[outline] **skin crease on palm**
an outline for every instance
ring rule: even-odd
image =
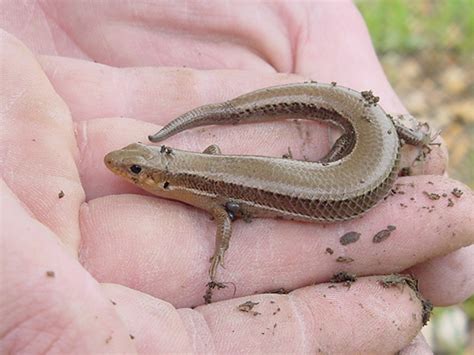
[[[421,326],[421,304],[409,288],[384,288],[377,282],[384,273],[409,272],[419,278],[421,294],[439,306],[460,303],[474,291],[474,196],[468,187],[445,176],[446,150],[435,146],[426,163],[413,168],[416,176],[400,178],[402,193],[391,197],[361,219],[333,225],[310,224],[259,219],[249,224],[237,220],[224,268],[217,276],[236,285],[216,292],[212,305],[202,306],[216,227],[206,213],[182,204],[149,196],[110,173],[101,162],[105,153],[145,138],[178,115],[201,104],[222,101],[258,88],[308,79],[336,83],[359,90],[373,89],[387,112],[404,113],[403,107],[389,85],[374,54],[365,26],[354,6],[347,1],[303,3],[161,2],[135,2],[37,1],[6,1],[1,6],[1,144],[2,290],[0,322],[2,353],[17,352],[252,352],[395,352],[403,348],[403,354],[430,352],[419,333]],[[200,152],[211,143],[219,144],[223,153],[256,154],[280,156],[291,146],[294,157],[315,160],[328,150],[334,131],[313,123],[278,122],[269,124],[197,129],[170,138],[166,145]],[[339,285],[331,289],[326,282],[341,269],[361,276],[350,288]],[[454,187],[465,193],[448,208],[446,198],[432,201],[422,192],[450,194]],[[386,241],[373,245],[371,236],[388,225],[398,227]],[[362,236],[357,243],[342,246],[338,238],[348,231],[358,231]],[[237,306],[249,300],[257,303],[258,316],[237,311]],[[404,149],[404,163],[409,165],[418,152]],[[289,295],[262,294],[281,287],[292,291]],[[337,255],[355,259],[349,264],[335,263]],[[432,212],[422,207],[434,205]]]

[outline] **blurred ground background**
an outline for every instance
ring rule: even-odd
[[[367,24],[375,47],[389,80],[409,112],[422,121],[429,121],[431,126],[442,129],[441,134],[447,144],[450,154],[449,175],[474,188],[474,0],[354,0]],[[428,326],[423,329],[436,354],[474,354],[474,296],[467,301],[459,306],[444,308],[436,308],[434,316]]]

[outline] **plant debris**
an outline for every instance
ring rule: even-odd
[[[225,284],[217,282],[212,281],[207,284],[207,289],[205,295],[203,296],[205,303],[206,304],[210,304],[212,301],[212,297],[213,293],[212,290],[215,289],[222,289],[227,287]]]
[[[354,259],[350,257],[339,256],[336,260],[336,262],[345,263],[350,263],[354,261]]]
[[[254,316],[260,315],[261,313],[253,310],[254,307],[260,303],[258,302],[247,301],[247,302],[241,304],[237,307],[239,311],[252,314]]]

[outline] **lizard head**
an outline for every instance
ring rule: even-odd
[[[121,149],[110,152],[104,158],[104,162],[108,169],[117,175],[122,177],[140,187],[155,194],[159,194],[168,190],[170,184],[167,180],[168,172],[168,166],[173,157],[173,153],[170,147],[162,146],[149,146],[139,143],[133,143]]]

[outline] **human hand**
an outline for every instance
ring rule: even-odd
[[[422,294],[438,305],[457,303],[472,293],[472,247],[460,248],[473,243],[473,196],[467,187],[440,175],[444,170],[443,152],[436,148],[418,176],[400,179],[402,194],[396,194],[359,220],[329,226],[259,219],[250,224],[236,222],[225,270],[220,270],[219,278],[236,284],[214,295],[224,301],[191,309],[185,308],[202,304],[215,227],[206,214],[178,203],[141,195],[115,195],[124,192],[142,193],[111,175],[101,163],[104,153],[145,137],[182,112],[205,103],[221,101],[256,88],[312,78],[319,81],[331,81],[360,90],[373,89],[389,113],[403,110],[382,74],[365,33],[351,6],[319,5],[312,10],[319,23],[303,23],[307,9],[294,7],[287,12],[265,7],[230,10],[215,4],[210,8],[188,4],[187,22],[182,17],[181,7],[166,6],[146,8],[83,6],[78,2],[56,4],[56,13],[48,2],[41,7],[60,23],[70,41],[48,41],[41,32],[15,31],[35,52],[51,54],[46,47],[56,45],[61,55],[34,57],[9,35],[2,38],[2,144],[4,265],[2,278],[6,287],[3,310],[9,309],[2,342],[7,350],[27,346],[34,352],[50,347],[54,350],[99,351],[296,351],[396,351],[408,344],[421,327],[421,305],[410,289],[383,288],[376,277],[360,277],[350,288],[325,284],[334,273],[343,270],[362,276],[409,270],[419,277]],[[316,160],[329,147],[328,131],[313,123],[279,123],[188,131],[170,139],[168,145],[196,151],[217,142],[225,153],[282,155],[290,145],[295,156]],[[449,194],[456,186],[465,193],[447,209],[447,197],[433,202],[423,192]],[[381,244],[372,243],[373,234],[393,224],[398,228]],[[340,41],[350,34],[337,30],[335,15],[348,27],[354,47],[341,46]],[[62,56],[85,58],[76,48],[83,48],[90,58],[114,66],[133,66],[124,70]],[[347,231],[362,233],[359,241],[343,247],[338,240]],[[200,69],[225,69],[214,71],[139,67],[143,65],[183,65]],[[237,311],[237,306],[249,300],[260,303],[254,309],[259,315]],[[290,295],[256,294],[279,288],[294,290]],[[144,30],[152,23],[161,23],[168,31]],[[225,49],[214,38],[235,39]],[[335,261],[339,255],[353,258],[347,265]],[[275,70],[299,75],[275,75]],[[185,35],[200,28],[197,37]],[[407,152],[405,163],[417,152]],[[256,13],[262,21],[249,21]],[[66,196],[58,199],[60,189]]]

